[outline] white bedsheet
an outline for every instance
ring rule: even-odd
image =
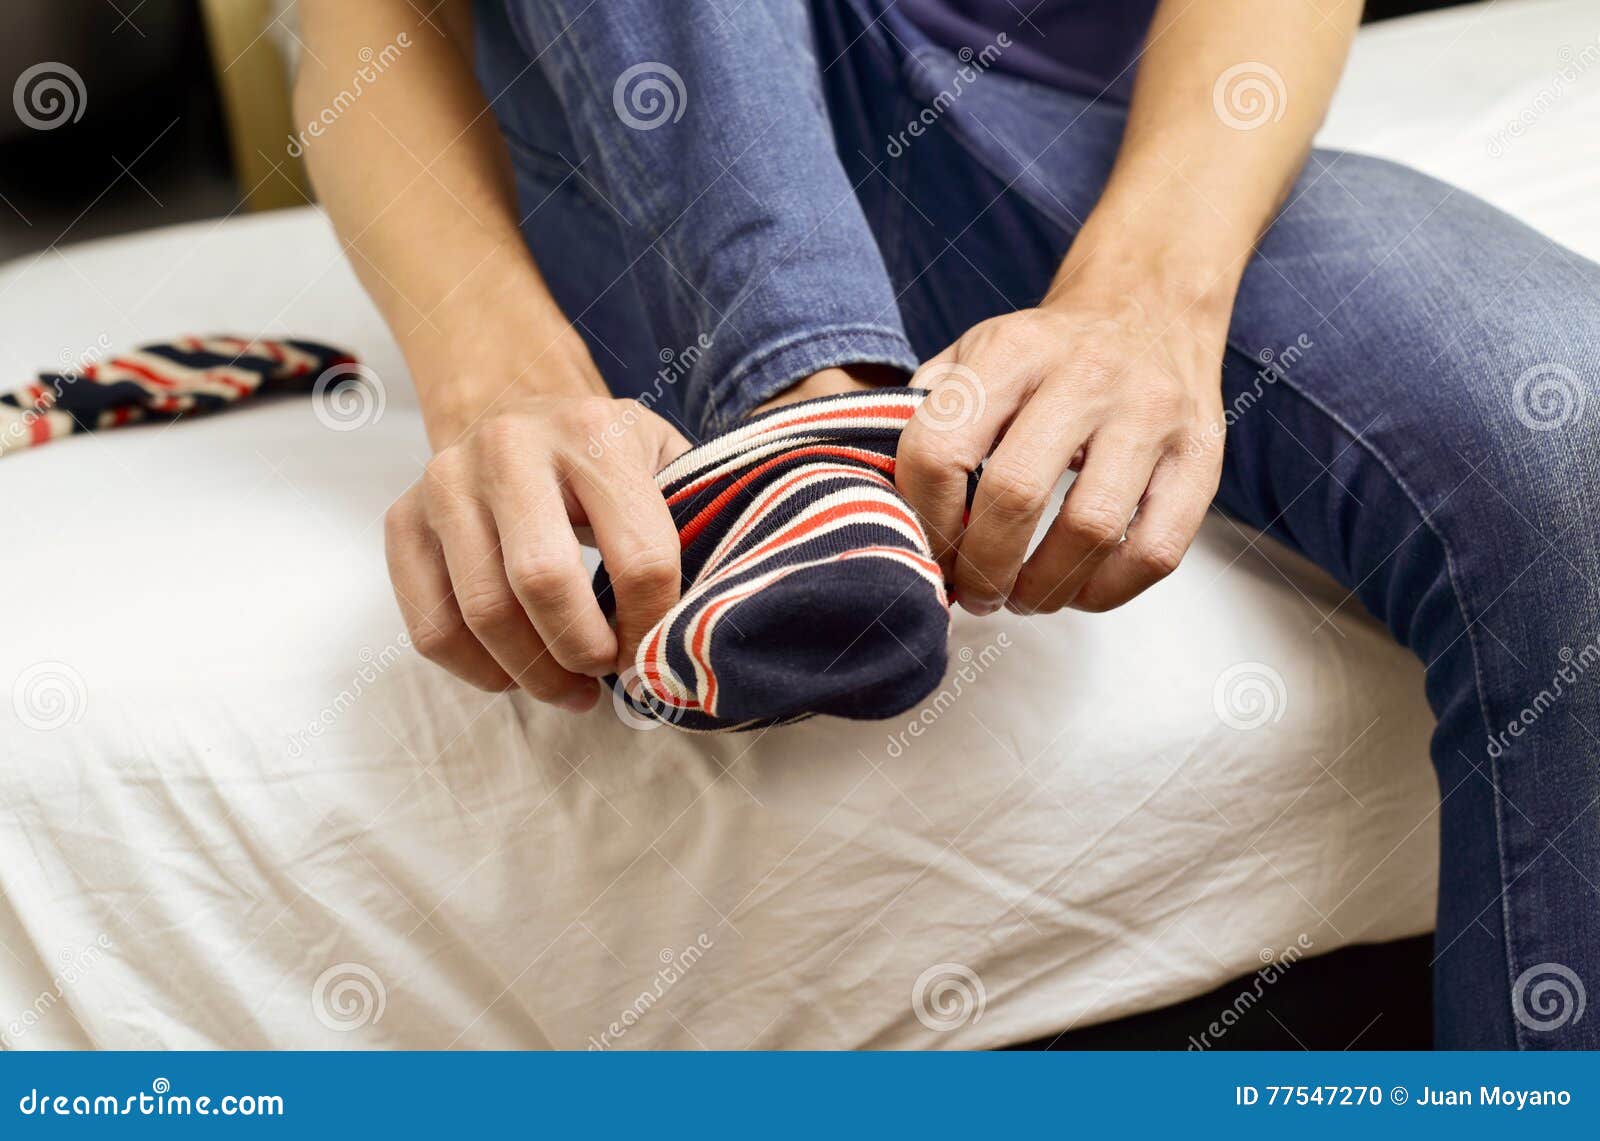
[[[1107,617],[956,619],[957,673],[921,716],[880,724],[816,722],[758,737],[711,739],[627,728],[607,706],[580,720],[458,685],[405,649],[382,567],[380,515],[424,462],[425,443],[404,368],[320,215],[306,210],[192,226],[47,254],[0,273],[0,363],[11,377],[94,348],[207,329],[310,335],[355,347],[382,379],[387,403],[375,423],[335,433],[295,398],[193,424],[78,439],[0,461],[9,506],[0,589],[9,601],[0,650],[0,1032],[15,1047],[711,1047],[992,1046],[1151,1008],[1201,992],[1295,945],[1315,951],[1429,930],[1436,873],[1436,804],[1420,671],[1333,583],[1270,544],[1214,519],[1180,572],[1137,604]],[[1566,45],[1578,54],[1600,34],[1591,0],[1508,0],[1363,31],[1328,141],[1405,158],[1493,199],[1592,256],[1600,256],[1597,68],[1547,99]],[[1495,157],[1489,135],[1526,106],[1544,109]]]

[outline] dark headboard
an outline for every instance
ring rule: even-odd
[[[1438,8],[1454,6],[1469,0],[1367,0],[1363,19],[1368,22]]]

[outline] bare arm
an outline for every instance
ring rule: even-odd
[[[412,641],[424,655],[483,689],[518,687],[572,709],[589,708],[599,694],[593,678],[611,672],[678,597],[679,553],[676,532],[652,475],[688,445],[666,422],[635,405],[632,430],[598,458],[582,444],[618,417],[586,346],[552,298],[521,237],[506,148],[471,72],[471,0],[446,0],[427,17],[407,0],[304,0],[300,7],[307,50],[295,91],[297,121],[320,126],[305,148],[313,181],[357,272],[391,328],[412,371],[435,456],[421,479],[388,511],[386,537],[391,580]],[[590,527],[611,571],[619,605],[616,630],[606,623],[582,565],[576,528]],[[375,55],[387,61],[380,73],[370,65]]]
[[[913,423],[901,442],[899,483],[930,526],[965,607],[984,614],[1004,604],[1029,613],[1072,605],[1098,611],[1126,602],[1174,569],[1193,540],[1218,483],[1222,462],[1220,373],[1231,310],[1250,253],[1298,174],[1336,86],[1361,11],[1360,0],[1329,0],[1321,6],[1281,0],[1164,0],[1156,13],[1134,93],[1126,134],[1109,182],[1039,307],[982,322],[924,368],[914,383],[938,383],[957,362],[978,375],[987,396],[982,417],[954,433]],[[1061,514],[1031,557],[1027,548],[1057,478],[1074,463],[1082,467]],[[962,523],[966,473],[989,456],[968,525]]]
[[[471,0],[446,0],[428,21],[408,0],[305,0],[300,7],[306,44],[294,93],[297,124],[319,123],[320,136],[306,140],[306,158],[321,201],[346,244],[353,266],[394,332],[416,377],[434,446],[448,444],[489,404],[519,392],[605,392],[584,345],[551,297],[520,235],[506,146],[471,72]],[[363,53],[382,52],[387,44],[399,49],[392,62],[336,115],[326,115],[357,82]]]

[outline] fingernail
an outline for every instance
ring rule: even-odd
[[[964,596],[960,603],[963,608],[978,616],[986,616],[995,612],[1000,606],[1002,602],[1000,598],[992,596],[975,597],[969,598]]]

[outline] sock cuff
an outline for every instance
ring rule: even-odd
[[[838,443],[895,441],[928,393],[925,389],[895,386],[821,397],[778,407],[750,418],[740,426],[686,452],[658,473],[655,482],[669,501],[700,481],[713,478],[727,466],[749,461],[757,454],[773,454],[809,441]]]

